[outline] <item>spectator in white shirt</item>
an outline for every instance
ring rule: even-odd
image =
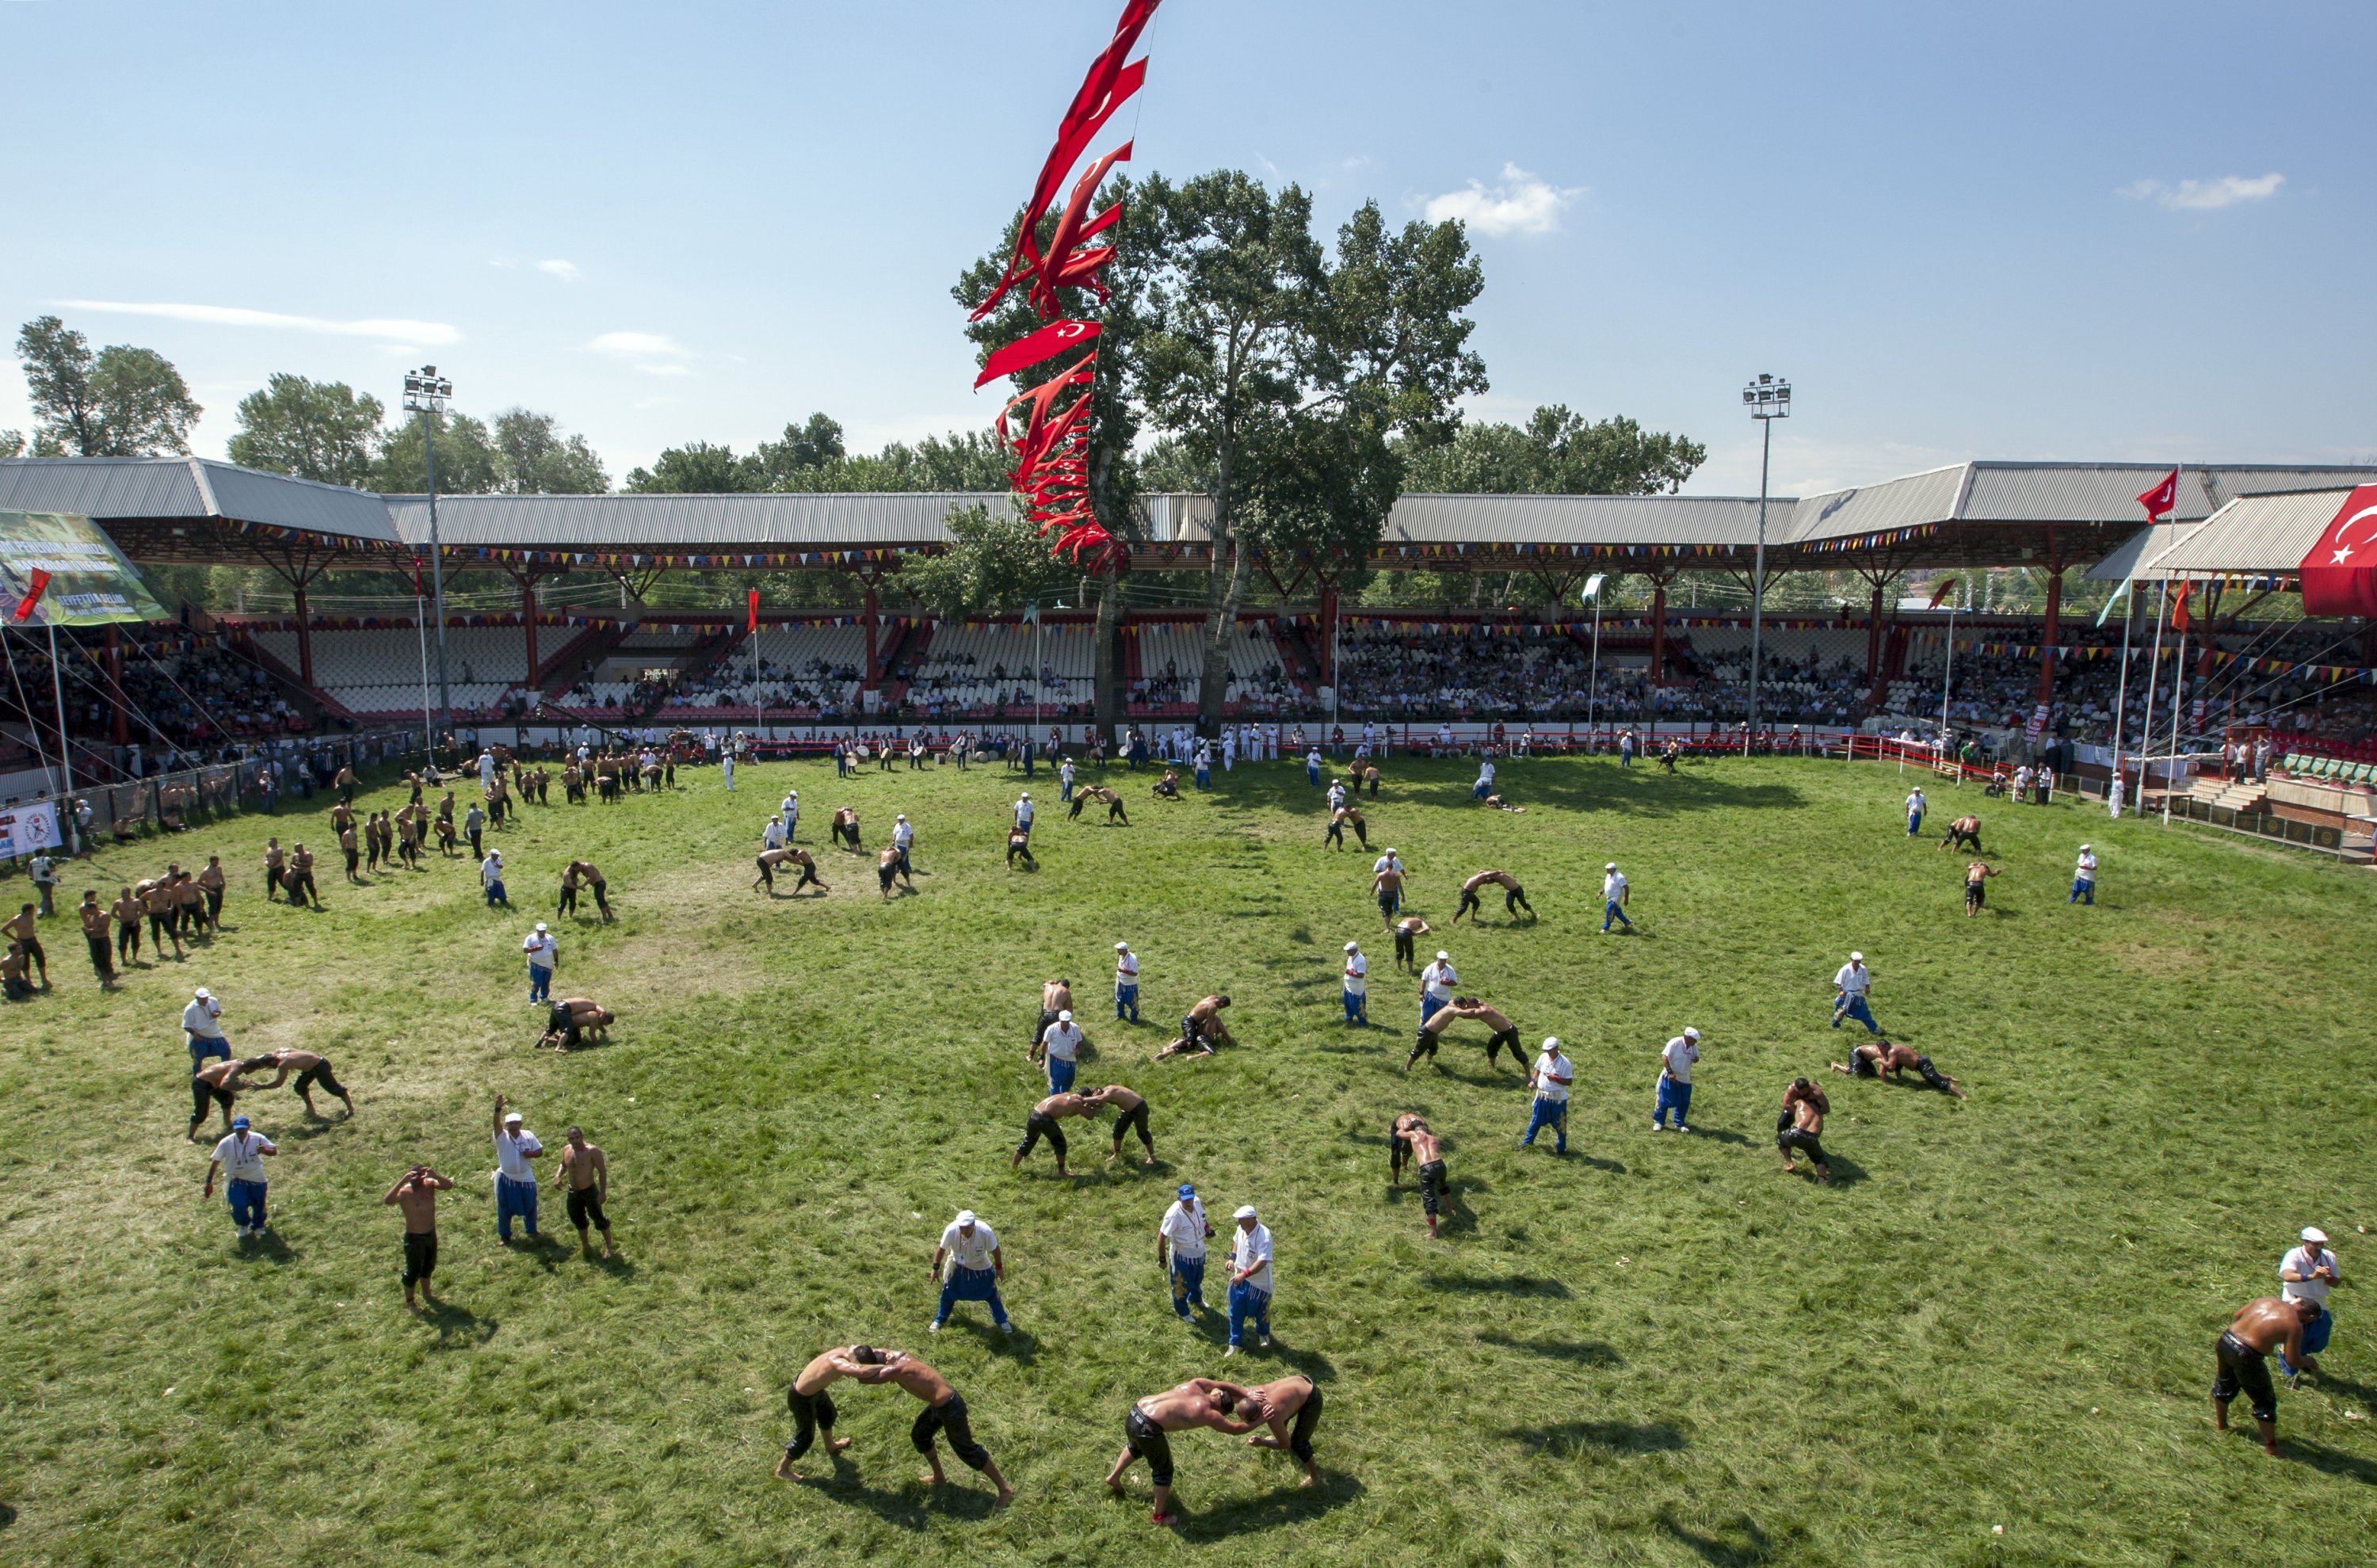
[[[503,865],[499,851],[490,851],[482,866],[482,874],[486,907],[509,907],[503,880]]]
[[[1016,830],[1029,835],[1034,817],[1034,809],[1028,792],[1022,792],[1014,805],[1013,824]]]
[[[789,842],[795,830],[800,808],[796,791],[790,791],[780,805],[779,818],[785,836],[785,842]]]
[[[1229,1335],[1225,1357],[1236,1355],[1242,1346],[1244,1329],[1249,1319],[1254,1323],[1260,1346],[1269,1347],[1271,1332],[1269,1314],[1272,1295],[1272,1240],[1271,1232],[1260,1221],[1256,1208],[1246,1204],[1236,1211],[1236,1233],[1234,1238],[1231,1280],[1228,1294]]]
[[[893,848],[897,856],[897,867],[902,875],[912,878],[913,872],[910,856],[914,838],[914,830],[903,813],[896,818],[891,836]]]
[[[196,988],[193,1000],[185,1008],[181,1020],[195,1072],[209,1058],[229,1060],[231,1055],[227,1038],[220,1023],[221,1003],[206,987]]]
[[[241,1238],[260,1237],[267,1232],[266,1205],[268,1181],[262,1158],[277,1155],[277,1147],[265,1136],[251,1131],[247,1116],[233,1118],[231,1132],[215,1145],[202,1194],[210,1199],[218,1168],[228,1177],[227,1195],[233,1218]]]
[[[1451,1003],[1459,976],[1451,964],[1448,952],[1438,951],[1434,960],[1422,973],[1421,1021],[1424,1024],[1437,1010]]]
[[[2097,862],[2089,844],[2084,844],[2080,846],[2073,882],[2066,904],[2084,902],[2093,907],[2093,892]]]
[[[1207,1240],[1215,1233],[1191,1183],[1178,1186],[1177,1200],[1166,1211],[1159,1226],[1159,1263],[1166,1268],[1174,1309],[1183,1322],[1193,1322],[1192,1311],[1207,1311],[1201,1293]]]
[[[2328,1237],[2318,1227],[2306,1227],[2300,1233],[2300,1245],[2288,1251],[2281,1261],[2282,1299],[2312,1303],[2318,1314],[2304,1320],[2301,1345],[2303,1359],[2299,1368],[2290,1364],[2282,1348],[2279,1356],[2282,1371],[2291,1381],[2303,1371],[2318,1371],[2316,1355],[2327,1348],[2334,1323],[2326,1305],[2330,1291],[2340,1277],[2335,1255],[2327,1246]]]
[[[970,1210],[962,1210],[945,1229],[928,1269],[928,1278],[940,1280],[939,1306],[928,1330],[937,1334],[946,1323],[955,1304],[962,1300],[983,1300],[988,1303],[995,1323],[1003,1335],[1012,1329],[997,1287],[1004,1276],[1003,1254],[995,1232]]]
[[[557,961],[557,941],[545,922],[538,922],[532,932],[522,943],[531,984],[530,1002],[536,1003],[549,1001],[552,978]]]
[[[1615,862],[1606,864],[1604,887],[1605,918],[1601,933],[1607,934],[1613,920],[1622,924],[1630,931],[1632,924],[1624,910],[1630,897],[1628,879],[1619,869]]]
[[[1928,803],[1919,785],[1912,791],[1905,802],[1907,824],[1907,832],[1910,837],[1919,835],[1922,820],[1928,808]]]
[[[788,841],[785,825],[780,818],[770,817],[763,829],[762,852],[784,847]]]
[[[508,1247],[514,1217],[521,1219],[527,1239],[538,1238],[538,1179],[532,1162],[543,1153],[540,1140],[523,1126],[521,1114],[505,1109],[505,1096],[497,1095],[494,1103],[494,1140],[498,1164],[496,1185],[499,1242]]]
[[[1691,1069],[1700,1058],[1699,1042],[1702,1036],[1696,1028],[1687,1027],[1680,1035],[1671,1038],[1662,1050],[1662,1069],[1657,1083],[1653,1131],[1666,1131],[1666,1117],[1673,1111],[1675,1131],[1689,1133],[1688,1112],[1691,1095]]]
[[[1556,1131],[1556,1154],[1566,1153],[1566,1123],[1570,1087],[1573,1080],[1573,1068],[1557,1037],[1547,1037],[1527,1080],[1535,1094],[1530,1125],[1520,1144],[1531,1147],[1538,1131],[1548,1125]]]
[[[1870,1034],[1877,1035],[1881,1033],[1870,1012],[1866,996],[1872,979],[1860,952],[1852,952],[1848,963],[1837,970],[1834,980],[1836,999],[1831,1025],[1837,1030],[1845,1018],[1854,1018],[1863,1023]]]
[[[1367,960],[1356,941],[1345,943],[1343,974],[1343,1003],[1347,1025],[1368,1025],[1366,991]]]
[[[1117,1022],[1126,1019],[1135,1024],[1141,1022],[1138,1004],[1140,966],[1139,961],[1127,942],[1119,941],[1116,944],[1117,958],[1115,988],[1116,1016]]]

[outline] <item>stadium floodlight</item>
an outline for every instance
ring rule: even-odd
[[[1753,569],[1752,641],[1745,755],[1754,744],[1759,725],[1764,561],[1768,492],[1773,421],[1790,416],[1791,388],[1788,381],[1762,372],[1742,390],[1742,401],[1762,428],[1762,467],[1756,552]]]
[[[407,371],[403,380],[403,409],[420,416],[424,435],[428,503],[433,612],[436,628],[436,653],[438,698],[437,717],[440,731],[451,733],[452,716],[446,642],[446,612],[442,582],[442,553],[437,517],[434,451],[435,416],[441,414],[453,391],[450,379],[438,375],[436,365],[424,365],[417,371]],[[434,760],[435,739],[430,746]]]

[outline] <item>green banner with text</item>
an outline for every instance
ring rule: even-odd
[[[79,626],[165,620],[166,615],[134,569],[100,528],[80,515],[0,510],[0,616],[10,616],[46,574],[40,596],[24,625]]]

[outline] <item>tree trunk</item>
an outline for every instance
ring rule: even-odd
[[[1200,736],[1218,736],[1223,719],[1229,675],[1228,648],[1244,592],[1247,572],[1246,555],[1233,533],[1226,545],[1229,564],[1226,575],[1222,572],[1223,544],[1216,542],[1214,560],[1209,574],[1209,601],[1200,688],[1198,729]]]

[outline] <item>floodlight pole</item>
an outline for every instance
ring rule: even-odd
[[[1753,572],[1752,656],[1749,693],[1748,734],[1745,742],[1745,755],[1755,745],[1758,733],[1762,640],[1762,603],[1767,510],[1773,420],[1789,417],[1791,394],[1788,381],[1762,373],[1743,389],[1743,401],[1762,427],[1762,463],[1757,539]]]
[[[404,380],[404,408],[420,415],[424,434],[430,533],[432,604],[435,615],[439,729],[451,734],[452,714],[446,638],[446,612],[442,579],[442,552],[437,518],[434,452],[435,419],[452,394],[450,379],[439,376],[435,365],[425,365],[416,372],[407,372]],[[434,764],[435,741],[430,748]]]
[[[61,669],[56,636],[56,621],[45,606],[43,616],[47,629],[54,684],[54,699],[58,724],[60,746],[60,762],[63,777],[63,793],[67,817],[71,820],[74,788],[70,756],[71,745],[66,727],[66,711],[64,703]]]
[[[1589,684],[1588,709],[1588,745],[1594,744],[1597,701],[1598,648],[1601,623],[1603,578],[1601,574],[1595,574],[1587,586],[1586,594],[1594,603],[1594,624]]]

